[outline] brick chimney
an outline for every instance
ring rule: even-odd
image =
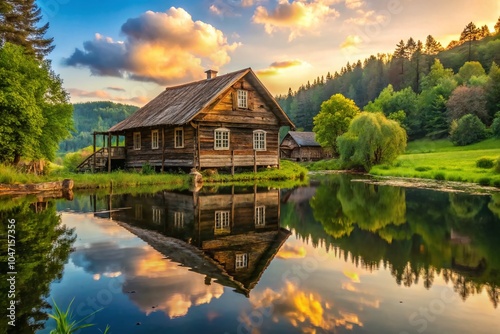
[[[212,70],[208,70],[204,72],[207,74],[207,80],[214,78],[217,76],[218,71]]]

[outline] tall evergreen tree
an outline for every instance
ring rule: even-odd
[[[424,54],[429,55],[435,55],[444,50],[444,49],[440,42],[436,41],[433,36],[429,35],[428,35],[426,39]]]
[[[461,34],[460,39],[461,42],[468,42],[469,48],[468,59],[470,62],[471,58],[471,49],[472,41],[474,41],[480,39],[480,29],[476,27],[476,26],[473,22],[469,22],[464,29]]]
[[[28,53],[35,55],[37,58],[42,59],[50,53],[54,49],[53,38],[46,38],[45,35],[49,27],[49,23],[38,26],[42,18],[41,10],[34,0],[2,0],[0,7],[0,16],[3,18],[0,22],[0,46],[8,42],[24,47]]]
[[[496,23],[494,27],[495,31],[497,34],[500,33],[500,16]]]

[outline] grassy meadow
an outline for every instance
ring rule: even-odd
[[[396,161],[391,165],[381,165],[375,166],[370,170],[370,174],[382,176],[390,176],[420,178],[454,181],[470,182],[474,182],[484,185],[500,187],[500,173],[494,171],[494,167],[488,168],[481,168],[476,166],[476,162],[482,158],[486,158],[496,161],[500,156],[500,139],[489,139],[478,143],[466,146],[455,146],[448,140],[421,140],[409,142],[405,154],[398,157]]]
[[[116,187],[126,187],[145,186],[164,185],[170,188],[188,188],[191,177],[187,174],[143,174],[136,172],[117,171],[110,173],[87,173],[81,174],[68,172],[53,165],[48,175],[40,176],[17,172],[12,166],[0,165],[0,183],[11,184],[19,183],[24,184],[57,181],[65,179],[72,179],[74,182],[74,189],[90,189]],[[265,168],[259,169],[257,173],[249,172],[237,173],[233,176],[229,174],[222,174],[206,171],[203,172],[203,183],[217,183],[246,184],[258,182],[260,183],[271,184],[286,182],[303,182],[307,177],[307,169],[294,162],[286,161],[281,161],[280,169],[272,168]]]

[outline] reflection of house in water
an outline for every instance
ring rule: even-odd
[[[203,189],[199,192],[171,192],[165,191],[154,194],[142,195],[114,195],[109,202],[108,210],[95,214],[101,217],[106,216],[123,223],[125,227],[169,258],[191,268],[196,272],[206,275],[205,282],[209,285],[212,279],[221,284],[233,287],[238,291],[248,296],[251,289],[256,285],[264,271],[289,235],[289,231],[280,227],[279,190],[263,190],[255,188],[236,189],[233,187],[212,193],[207,189]],[[160,232],[162,236],[150,231]]]

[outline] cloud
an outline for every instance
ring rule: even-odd
[[[373,10],[367,11],[360,9],[359,9],[355,11],[357,12],[358,16],[350,18],[344,21],[344,23],[349,24],[353,24],[361,26],[371,25],[376,24],[380,24],[384,23],[388,19],[386,16],[379,14]]]
[[[362,41],[361,37],[357,35],[348,35],[346,39],[340,44],[341,49],[354,48],[356,48]]]
[[[109,86],[105,88],[108,90],[117,91],[121,92],[125,92],[126,90],[124,88],[118,87],[113,87]]]
[[[229,54],[238,47],[238,43],[229,44],[223,32],[211,25],[200,21],[193,21],[191,15],[182,8],[171,7],[167,12],[158,12],[148,11],[136,18],[129,19],[121,26],[121,31],[126,37],[126,41],[116,41],[96,33],[94,40],[84,42],[84,50],[76,49],[70,57],[64,60],[65,65],[79,67],[88,67],[93,75],[122,77],[140,81],[151,81],[162,85],[182,82],[203,78],[205,68],[217,69],[230,61]]]
[[[216,0],[210,5],[209,10],[212,14],[223,17],[237,17],[241,16],[240,11],[241,13],[242,8],[251,7],[260,2],[262,2],[265,0]]]
[[[285,70],[295,67],[304,66],[308,66],[309,64],[300,60],[296,59],[292,60],[288,60],[280,61],[273,62],[269,67],[256,71],[257,74],[263,76],[271,76],[276,75],[282,73],[284,69]]]
[[[72,98],[83,98],[104,100],[108,100],[116,102],[126,103],[130,103],[135,105],[142,106],[150,100],[145,96],[141,96],[129,97],[125,95],[123,96],[119,96],[113,95],[106,91],[102,90],[89,91],[73,88],[67,90],[70,94]],[[123,89],[115,88],[111,87],[106,87],[109,89],[124,92],[126,91]]]
[[[290,31],[288,40],[290,41],[297,37],[303,35],[305,31],[312,32],[316,30],[320,23],[339,16],[339,12],[330,6],[337,1],[327,0],[297,0],[290,2],[287,0],[280,0],[277,6],[270,12],[263,6],[258,6],[255,11],[252,19],[254,23],[263,24],[266,32],[270,34],[278,30]]]
[[[305,257],[307,252],[303,246],[294,246],[286,244],[279,250],[279,251],[276,257],[278,258],[285,259],[290,259],[303,258]]]
[[[350,9],[357,9],[365,5],[364,1],[362,0],[346,0],[345,3],[346,7]]]

